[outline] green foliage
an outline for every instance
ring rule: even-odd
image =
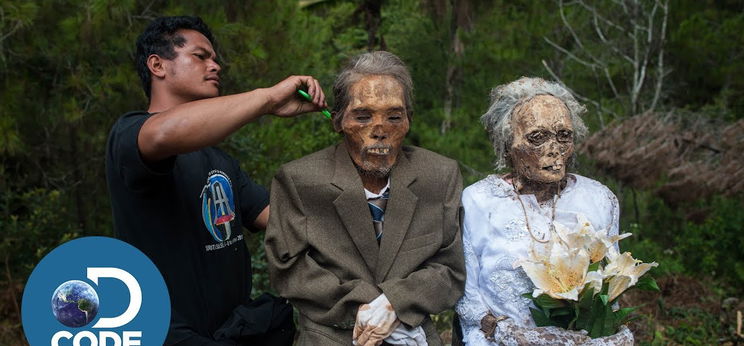
[[[531,299],[536,308],[530,308],[532,318],[537,326],[555,326],[571,330],[586,330],[591,338],[595,338],[612,335],[618,331],[619,326],[625,324],[634,317],[630,315],[637,307],[628,307],[615,310],[613,306],[617,300],[609,301],[608,290],[608,285],[606,282],[599,293],[595,293],[587,284],[580,293],[577,301],[556,299],[546,294],[542,294],[534,298],[531,293],[526,293],[522,296]],[[637,284],[631,288],[646,290],[660,291],[654,279],[648,275],[644,275],[639,280]]]
[[[673,92],[685,96],[674,99],[675,104],[696,109],[709,103],[711,99],[717,99],[725,108],[730,109],[729,119],[740,119],[744,114],[744,94],[741,87],[744,86],[744,67],[741,63],[741,57],[744,52],[744,39],[741,34],[744,29],[744,15],[740,9],[728,8],[724,5],[712,6],[696,1],[682,1],[676,14],[678,25],[670,27],[670,50],[675,53],[670,55],[671,61],[679,68],[684,69],[684,73],[676,73],[674,78],[680,81]]]
[[[657,275],[680,273],[698,277],[712,277],[717,282],[740,292],[744,284],[744,255],[740,250],[744,245],[744,215],[741,211],[744,206],[741,199],[717,196],[708,201],[700,201],[690,207],[708,215],[701,223],[685,220],[685,215],[672,211],[651,196],[647,196],[651,201],[650,206],[658,207],[658,211],[649,210],[645,227],[631,222],[627,230],[635,235],[625,241],[623,246],[634,253],[637,258],[655,261],[664,264],[652,271]]]
[[[67,220],[66,214],[70,211],[65,197],[57,190],[38,189],[30,190],[21,194],[15,194],[10,191],[0,195],[0,206],[3,213],[0,219],[0,228],[3,232],[3,236],[0,240],[0,260],[4,263],[9,263],[12,270],[6,275],[23,279],[41,259],[45,255],[56,246],[80,235],[78,228]]]
[[[642,277],[641,276],[635,286],[635,287],[642,290],[655,291],[657,292],[661,290],[660,289],[657,284],[655,280],[651,277],[647,275],[646,275]]]
[[[224,95],[269,86],[291,74],[310,74],[319,79],[328,95],[336,73],[349,57],[366,50],[367,40],[363,14],[357,13],[359,1],[310,1],[301,8],[296,0],[262,1],[184,1],[156,2],[139,0],[19,1],[0,0],[0,192],[0,260],[8,266],[12,283],[23,283],[38,259],[60,243],[83,235],[111,235],[111,215],[104,175],[104,150],[110,125],[126,111],[145,108],[147,102],[132,64],[136,37],[154,16],[193,14],[201,16],[212,28],[223,63]],[[570,86],[601,102],[605,108],[621,113],[621,106],[590,72],[567,60],[543,41],[546,36],[563,45],[571,42],[553,2],[517,1],[470,1],[469,23],[453,30],[451,17],[458,10],[443,0],[444,11],[433,11],[434,1],[392,0],[383,2],[380,32],[389,50],[399,55],[409,66],[415,82],[415,115],[407,141],[458,160],[467,185],[492,172],[493,150],[478,120],[488,106],[490,88],[523,76],[548,77],[541,60],[557,63]],[[663,263],[653,274],[680,273],[715,278],[727,287],[744,287],[742,199],[715,198],[696,205],[708,215],[695,223],[686,220],[681,211],[664,204],[649,191],[630,192],[614,182],[607,182],[623,203],[622,227],[635,235],[623,245],[641,259]],[[744,113],[744,61],[741,57],[744,20],[740,6],[721,2],[683,0],[672,2],[666,58],[672,73],[667,78],[663,107],[678,107],[714,115],[725,122],[740,119]],[[327,120],[317,113],[293,119],[264,118],[241,129],[221,144],[256,181],[267,186],[279,166],[339,141]],[[269,290],[262,233],[245,235],[252,254],[255,290]],[[684,344],[688,336],[714,340],[694,329],[663,332],[663,337]],[[612,65],[609,72],[619,84],[631,77],[625,69]],[[584,119],[595,130],[606,121],[592,110]],[[451,322],[451,311],[436,316],[437,327],[444,328]],[[463,45],[461,55],[451,50],[454,36]],[[605,55],[600,46],[589,44],[589,51]],[[566,316],[569,311],[556,309],[550,316]],[[451,114],[444,111],[445,101],[451,96]],[[580,19],[587,14],[574,11],[567,16]],[[441,130],[447,116],[451,124],[448,130]],[[451,80],[446,77],[450,69],[457,72]],[[6,340],[0,327],[0,343]]]
[[[674,237],[677,244],[676,250],[681,256],[682,264],[691,273],[719,278],[734,287],[744,287],[744,254],[741,250],[744,246],[744,203],[740,200],[726,199],[722,197],[715,197],[710,205],[711,214],[705,221],[699,224],[687,222],[682,229]]]
[[[703,345],[718,344],[720,340],[719,335],[721,328],[721,324],[717,316],[696,308],[689,309],[672,307],[667,312],[670,316],[679,322],[677,326],[669,326],[655,333],[652,345],[670,344]]]

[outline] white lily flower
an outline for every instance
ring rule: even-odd
[[[614,236],[607,236],[607,230],[602,230],[596,231],[589,220],[582,214],[577,214],[577,225],[575,229],[571,230],[557,222],[553,222],[554,227],[560,238],[564,242],[571,248],[577,248],[582,247],[588,252],[591,264],[601,261],[606,255],[608,250],[618,241],[631,235],[630,233]]]
[[[639,278],[652,268],[658,266],[657,262],[645,263],[632,257],[630,252],[626,252],[621,254],[614,249],[609,251],[608,258],[609,263],[604,267],[604,273],[606,277],[610,277],[609,282],[609,294],[611,302],[627,289],[637,283]]]
[[[590,284],[588,289],[592,289],[594,291],[593,294],[597,294],[602,290],[603,282],[605,278],[605,277],[600,270],[596,271],[592,271],[587,273],[585,281],[585,285]]]
[[[609,282],[608,293],[609,297],[609,301],[612,301],[625,291],[628,288],[632,286],[631,282],[631,278],[628,276],[620,275],[610,277]]]
[[[582,247],[576,248],[570,248],[560,241],[555,236],[551,240],[549,256],[536,256],[535,252],[531,252],[531,258],[525,259],[515,262],[514,267],[521,266],[536,287],[532,297],[536,297],[544,293],[556,299],[565,299],[577,301],[579,292],[584,288],[589,262],[589,257],[587,253]]]

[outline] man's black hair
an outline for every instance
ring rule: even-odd
[[[151,77],[149,69],[147,65],[147,60],[150,55],[155,54],[165,59],[173,59],[176,57],[175,46],[182,47],[186,42],[185,38],[181,35],[176,34],[176,31],[183,29],[188,29],[197,31],[204,35],[214,46],[214,40],[212,34],[207,25],[203,22],[201,18],[193,16],[176,16],[172,17],[160,17],[152,21],[145,30],[138,38],[136,44],[136,54],[135,61],[137,72],[141,80],[144,91],[149,99],[151,95]]]

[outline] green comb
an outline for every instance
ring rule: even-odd
[[[300,89],[297,90],[297,91],[299,95],[300,95],[307,101],[312,102],[312,97],[306,92]],[[322,114],[329,119],[331,119],[331,114],[328,110],[328,109],[323,108],[321,111]]]

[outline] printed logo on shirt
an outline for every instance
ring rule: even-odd
[[[116,239],[105,237],[83,237],[66,242],[48,253],[34,269],[24,289],[22,305],[22,322],[25,335],[30,345],[116,345],[123,346],[163,344],[170,324],[170,299],[162,276],[150,259],[133,246]]]
[[[224,172],[218,170],[214,170],[209,173],[206,184],[201,192],[202,204],[202,215],[205,226],[216,243],[222,243],[229,240],[232,234],[231,222],[235,217],[235,206],[233,192],[231,182],[229,178]]]

